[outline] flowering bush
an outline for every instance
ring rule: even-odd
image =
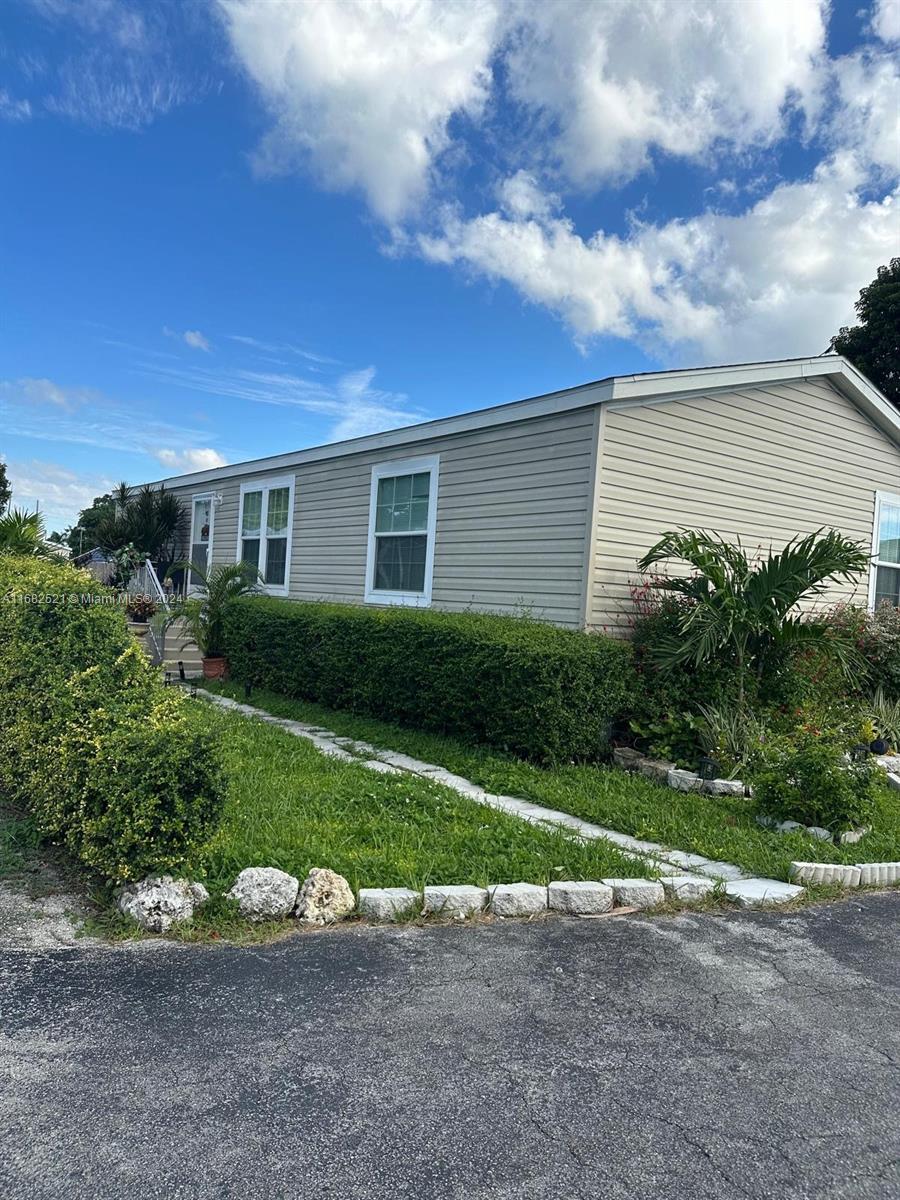
[[[880,689],[889,698],[900,699],[900,607],[884,604],[872,613],[861,607],[843,604],[834,607],[824,618],[836,634],[851,638],[865,665],[863,681],[865,692],[871,695]]]

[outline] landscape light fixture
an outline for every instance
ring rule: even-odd
[[[721,770],[719,762],[713,758],[708,756],[702,756],[699,761],[698,773],[701,779],[706,780],[712,780],[719,777]]]

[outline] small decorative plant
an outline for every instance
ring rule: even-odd
[[[232,563],[215,566],[208,572],[193,564],[177,564],[190,570],[197,594],[182,602],[177,614],[183,617],[190,640],[197,644],[203,659],[204,677],[221,678],[228,672],[225,654],[223,617],[227,605],[238,597],[259,591],[260,573],[248,563]]]
[[[805,825],[816,825],[838,832],[869,824],[874,816],[876,783],[883,773],[874,760],[857,761],[849,758],[835,741],[805,733],[791,743],[781,742],[766,748],[753,780],[754,796],[761,813],[782,820],[794,820]]]
[[[131,621],[139,623],[148,623],[158,610],[158,606],[152,597],[138,594],[130,598],[126,608],[126,614]]]

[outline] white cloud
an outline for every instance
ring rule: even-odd
[[[525,107],[544,116],[539,158],[547,157],[575,184],[630,178],[647,165],[652,148],[680,157],[697,158],[710,150],[765,145],[783,133],[786,111],[794,103],[811,115],[818,107],[817,64],[824,51],[826,0],[764,0],[724,4],[719,0],[606,0],[603,4],[516,4],[506,64],[511,94]]]
[[[334,440],[401,426],[423,419],[423,413],[409,404],[406,395],[378,389],[372,385],[376,371],[373,366],[345,373],[333,380],[318,377],[313,379],[292,373],[229,368],[173,367],[155,362],[144,365],[144,372],[147,376],[194,391],[221,397],[227,396],[272,406],[294,408],[335,419],[328,436]]]
[[[290,169],[299,160],[308,161],[327,186],[341,189],[362,188],[373,211],[390,223],[408,213],[426,195],[434,161],[451,143],[447,125],[454,114],[477,115],[487,98],[490,82],[489,60],[494,44],[498,9],[493,0],[342,0],[341,4],[312,0],[299,4],[284,0],[218,0],[236,57],[259,89],[276,122],[258,154],[257,163],[264,172]]]
[[[66,410],[72,410],[94,399],[98,395],[93,389],[85,388],[64,387],[46,378],[24,377],[14,381],[0,381],[0,397],[25,401],[31,404],[42,405],[48,404]]]
[[[14,99],[6,89],[0,89],[0,119],[15,123],[30,119],[32,115],[32,107],[29,99]]]
[[[861,160],[894,176],[900,173],[900,62],[895,54],[862,52],[836,60],[834,67],[838,90],[838,105],[832,120],[831,133],[838,144],[852,147]]]
[[[111,128],[137,132],[190,98],[190,92],[184,82],[168,69],[139,57],[97,51],[68,61],[60,67],[58,89],[44,99],[44,106],[49,112],[95,128]]]
[[[494,212],[467,220],[448,214],[440,234],[419,238],[421,252],[432,261],[461,264],[478,274],[513,284],[530,301],[542,304],[562,318],[580,341],[604,333],[677,348],[681,356],[716,360],[766,358],[822,351],[841,323],[850,318],[854,296],[896,248],[900,191],[881,200],[864,199],[866,176],[852,155],[842,154],[822,165],[810,180],[783,184],[742,214],[733,217],[713,212],[656,226],[635,223],[629,237],[621,238],[600,232],[583,239],[566,218],[543,215],[519,217]]]
[[[221,467],[227,465],[227,459],[214,449],[210,448],[195,448],[178,451],[162,448],[153,452],[155,456],[162,465],[180,473],[186,473]]]
[[[206,337],[198,330],[188,330],[184,332],[183,338],[185,342],[189,347],[207,352],[211,349],[210,344]]]
[[[116,0],[31,0],[32,7],[48,22],[61,27],[66,56],[50,65],[41,61],[39,73],[49,90],[41,102],[48,112],[94,128],[139,131],[177,106],[209,90],[209,81],[194,70],[185,70],[177,61],[184,39],[184,31],[193,21],[191,6],[158,8]]]
[[[340,414],[331,431],[331,438],[337,441],[403,426],[421,418],[420,414],[412,413],[403,407],[405,396],[382,391],[371,386],[376,372],[373,366],[345,374],[337,383],[336,409]]]
[[[163,326],[163,334],[178,341],[182,341],[191,348],[201,350],[205,352],[210,352],[211,348],[211,344],[205,335],[200,330],[186,330],[182,332],[172,329],[167,326]]]
[[[116,481],[102,475],[80,474],[53,462],[34,460],[9,460],[6,464],[8,476],[13,488],[13,504],[30,510],[41,508],[48,530],[61,529],[73,523],[81,509],[90,505],[94,498],[109,491]]]
[[[883,41],[889,43],[900,41],[900,0],[876,0],[872,21],[873,32]]]
[[[43,441],[85,446],[117,454],[150,455],[161,446],[181,445],[191,446],[209,438],[209,432],[154,419],[144,404],[122,405],[93,389],[64,387],[48,379],[25,379],[13,381],[0,380],[0,428],[18,436]],[[132,471],[123,469],[126,476]]]

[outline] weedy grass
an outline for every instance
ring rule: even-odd
[[[217,710],[200,698],[194,702],[193,720],[220,731],[226,781],[226,800],[222,823],[205,855],[203,879],[214,897],[228,890],[241,868],[272,865],[303,879],[312,867],[326,866],[345,876],[352,887],[404,886],[419,889],[428,884],[468,883],[483,886],[492,883],[524,881],[542,884],[556,878],[581,879],[652,874],[605,842],[585,843],[563,831],[535,826],[473,802],[440,785],[408,775],[381,775],[360,765],[328,758],[308,742],[258,720]]]
[[[35,858],[41,842],[40,836],[32,819],[28,816],[11,807],[0,805],[0,879],[14,877],[20,874]]]
[[[716,797],[674,791],[638,776],[610,767],[590,765],[537,766],[487,748],[287,698],[271,692],[254,690],[251,703],[268,712],[313,724],[436,764],[463,776],[493,792],[515,796],[566,812],[624,833],[741,866],[750,873],[786,880],[791,860],[849,863],[860,861],[893,861],[900,857],[900,795],[886,787],[880,789],[872,831],[857,845],[838,846],[802,833],[777,833],[756,825],[752,800],[741,797]],[[210,691],[240,699],[244,696],[239,684],[207,684]]]

